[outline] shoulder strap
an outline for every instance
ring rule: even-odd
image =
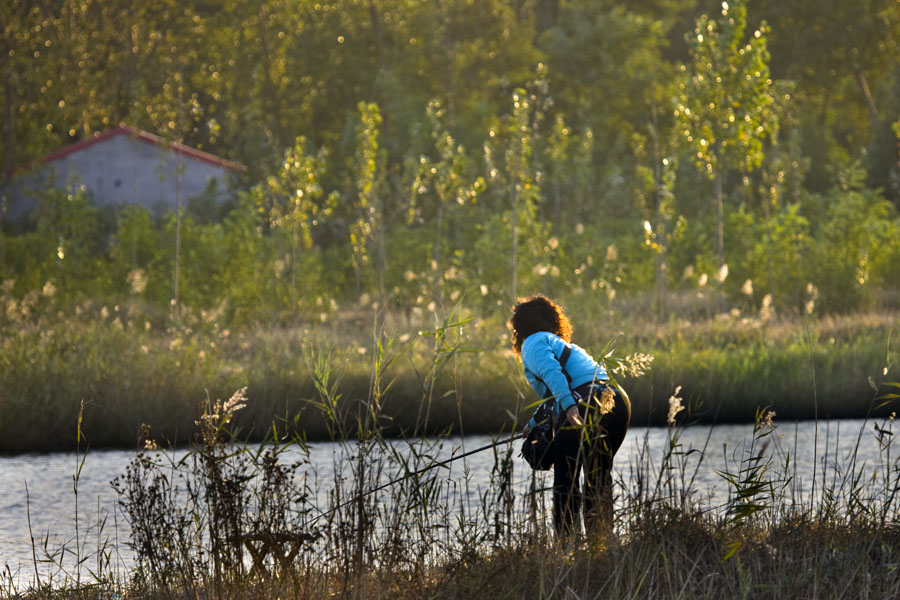
[[[562,371],[566,378],[569,385],[571,386],[571,378],[566,369],[565,370],[565,366],[571,353],[571,345],[567,343],[564,349],[559,358],[559,360]]]

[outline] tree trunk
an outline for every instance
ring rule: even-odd
[[[15,149],[15,137],[14,133],[15,123],[15,112],[13,104],[13,91],[11,82],[7,81],[5,87],[6,116],[5,123],[5,152],[3,169],[4,173],[10,172],[13,167],[13,160]]]
[[[444,22],[442,42],[444,58],[444,91],[446,102],[447,115],[454,115],[456,103],[455,105],[454,91],[456,87],[454,84],[453,65],[453,61],[456,55],[454,51],[455,45],[455,40],[448,34],[451,30],[449,23],[449,11],[441,0],[437,0],[437,12]]]
[[[12,83],[6,80],[5,89],[5,100],[7,109],[5,123],[5,150],[3,172],[8,173],[12,170],[13,164],[13,157],[15,150],[15,138],[14,134],[15,116],[15,112],[13,106],[13,94]],[[5,250],[4,237],[0,235],[0,267],[5,263]],[[2,228],[6,213],[11,207],[0,204],[0,228]]]
[[[379,310],[383,311],[385,304],[385,276],[387,264],[385,238],[385,223],[384,190],[380,190],[376,204],[378,211],[376,218],[376,224],[377,262],[377,271],[379,295]]]
[[[295,324],[295,307],[296,303],[295,298],[296,266],[296,248],[297,244],[296,223],[292,218],[291,223],[291,240],[290,263],[290,324],[293,328]]]
[[[873,131],[876,131],[880,128],[881,122],[877,106],[871,92],[864,74],[862,71],[857,70],[855,73],[855,77],[868,110],[871,122],[873,127]]]
[[[666,284],[665,280],[667,243],[666,236],[665,217],[662,204],[662,189],[663,185],[661,167],[661,160],[658,136],[658,112],[655,102],[651,105],[651,135],[653,143],[654,183],[654,191],[658,223],[662,225],[658,232],[659,237],[658,241],[660,249],[657,253],[656,268],[657,292],[657,319],[659,323],[665,319],[666,293]]]
[[[716,165],[714,182],[717,213],[717,249],[719,272],[720,274],[725,264],[724,233],[724,217],[722,185],[721,164],[721,152],[717,143],[715,150]],[[724,310],[724,282],[717,274],[716,278],[718,290],[718,299],[717,304],[720,311]]]
[[[183,174],[182,155],[180,151],[175,151],[176,165],[176,222],[173,285],[173,298],[172,302],[173,316],[173,320],[177,321],[179,317],[179,291],[181,236],[181,227],[182,217],[181,213],[182,199],[182,180]],[[183,136],[181,133],[183,129],[182,110],[183,105],[182,98],[183,76],[179,71],[178,86],[178,91],[179,109],[178,118],[179,144],[183,143]]]
[[[355,282],[356,296],[358,299],[361,295],[361,280],[362,258],[362,254],[358,250],[354,249],[356,255]]]
[[[176,221],[175,242],[172,307],[173,313],[173,320],[177,321],[179,317],[179,291],[181,234],[182,176],[181,153],[176,151]]]
[[[259,36],[259,42],[263,63],[264,84],[266,98],[263,99],[264,105],[268,105],[271,119],[269,126],[270,139],[274,139],[280,148],[287,144],[281,138],[283,130],[281,113],[278,98],[278,89],[272,77],[270,51],[266,35],[264,3],[260,2],[257,8],[257,16]]]
[[[518,184],[514,183],[513,190],[513,196],[511,226],[512,239],[511,248],[511,301],[515,304],[517,296],[517,261],[518,239],[518,213],[519,195]]]
[[[765,222],[766,266],[767,276],[766,289],[772,294],[774,299],[774,269],[772,263],[771,232],[771,209],[776,207],[771,206],[770,198],[767,193],[763,199],[762,205]]]
[[[444,213],[444,206],[443,201],[439,198],[438,203],[436,221],[436,228],[433,249],[434,277],[433,282],[433,294],[436,304],[440,306],[442,298],[442,249],[441,240],[443,227]]]
[[[373,189],[376,195],[376,199],[374,203],[377,213],[374,217],[375,221],[375,242],[377,250],[377,265],[376,263],[379,303],[379,309],[383,314],[385,302],[385,279],[386,265],[385,228],[386,224],[385,213],[385,190],[373,182]],[[387,70],[384,59],[381,17],[375,0],[369,0],[369,14],[374,40],[374,51],[379,75],[383,75]],[[381,137],[389,137],[390,125],[389,116],[381,113]],[[384,105],[382,94],[377,84],[373,89],[376,105],[380,107]],[[381,164],[376,153],[376,163],[380,170]]]

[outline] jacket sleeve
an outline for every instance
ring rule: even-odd
[[[551,346],[551,338],[547,336],[542,336],[523,349],[522,358],[527,375],[529,371],[546,384],[556,401],[561,415],[570,407],[576,403],[573,397],[567,380],[557,357],[554,353]]]
[[[524,373],[527,380],[534,391],[543,398],[546,395],[547,389],[542,382],[537,379],[531,371],[525,368]],[[540,405],[534,409],[532,416],[528,422],[528,426],[531,428],[535,427],[537,423],[535,417],[540,407]]]

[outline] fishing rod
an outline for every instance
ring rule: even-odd
[[[302,525],[306,526],[313,523],[320,519],[328,516],[348,505],[358,501],[365,497],[412,477],[416,477],[432,469],[444,466],[455,461],[472,455],[522,438],[521,434],[517,434],[502,440],[495,441],[491,443],[440,462],[434,463],[415,471],[407,473],[402,476],[385,483],[379,485],[374,488],[361,493],[331,509],[315,517]]]

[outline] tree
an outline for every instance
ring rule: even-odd
[[[439,102],[433,101],[428,106],[427,111],[435,159],[423,154],[418,161],[418,166],[412,186],[412,197],[410,205],[411,218],[426,208],[424,200],[430,197],[430,206],[435,229],[432,244],[432,267],[433,275],[432,292],[435,302],[440,303],[442,299],[443,263],[442,240],[445,235],[444,226],[446,213],[456,207],[472,202],[484,185],[483,177],[479,177],[473,181],[469,180],[470,161],[463,146],[457,143],[454,137],[447,131],[444,123],[446,112]]]
[[[37,262],[28,274],[30,278],[39,277],[31,284],[36,288],[48,280],[53,280],[59,289],[60,296],[69,299],[76,297],[76,293],[90,286],[96,274],[98,251],[107,233],[102,229],[100,217],[88,194],[78,189],[63,190],[49,189],[41,194],[35,215],[36,227],[32,235],[37,244],[34,258]]]
[[[380,130],[382,119],[379,107],[373,103],[359,102],[358,107],[360,120],[357,130],[357,149],[354,165],[355,183],[357,202],[357,218],[350,226],[350,239],[353,250],[353,262],[356,274],[357,297],[361,294],[362,270],[369,260],[369,244],[374,241],[377,253],[376,268],[380,306],[384,307],[384,274],[386,263],[384,239],[384,196],[385,154],[380,145]]]
[[[512,302],[516,301],[518,289],[518,270],[520,231],[520,219],[532,221],[536,213],[536,206],[540,192],[536,179],[533,164],[535,130],[534,123],[536,110],[535,103],[536,99],[524,89],[518,88],[512,95],[512,110],[506,121],[506,145],[503,156],[502,194],[510,198],[510,270],[511,274],[510,287],[510,297]],[[489,165],[489,170],[496,178],[499,173]]]
[[[860,0],[850,3],[840,1],[798,0],[787,4],[771,0],[758,0],[754,10],[772,24],[780,34],[772,38],[773,67],[779,76],[793,80],[809,88],[817,88],[829,94],[840,93],[843,77],[851,77],[860,102],[865,106],[874,125],[883,126],[877,100],[870,88],[869,76],[883,73],[897,57],[900,50],[900,6],[891,0]]]
[[[109,259],[108,272],[111,277],[114,290],[127,289],[128,293],[135,296],[148,298],[156,302],[162,303],[169,298],[168,291],[163,289],[161,274],[153,271],[153,263],[162,248],[160,234],[147,210],[141,206],[133,205],[124,207],[117,215],[117,228],[112,237],[107,255]]]
[[[720,273],[726,270],[724,232],[723,179],[728,168],[738,168],[748,172],[760,165],[763,155],[763,140],[767,137],[776,137],[777,121],[771,109],[774,103],[773,82],[769,77],[765,22],[748,39],[745,35],[747,21],[746,0],[737,0],[732,8],[724,1],[720,18],[714,20],[703,14],[697,21],[693,36],[689,40],[691,63],[681,68],[684,74],[675,112],[685,140],[692,151],[698,168],[713,181],[717,221],[717,254]],[[720,276],[719,285],[721,293],[722,283]]]
[[[845,310],[853,308],[861,302],[874,300],[876,289],[900,275],[900,249],[895,241],[900,238],[900,217],[895,207],[877,190],[867,190],[857,184],[865,180],[865,173],[859,173],[850,177],[844,185],[831,191],[825,203],[827,213],[814,233],[817,243],[814,264],[818,272],[815,280],[822,292],[822,297],[829,310]]]
[[[835,184],[832,173],[846,167],[856,158],[861,158],[867,166],[870,187],[881,187],[892,190],[895,204],[900,196],[896,165],[899,155],[890,134],[890,123],[900,106],[896,90],[897,74],[894,70],[900,55],[900,4],[892,0],[859,0],[852,2],[837,0],[797,0],[787,3],[776,0],[754,0],[753,11],[770,24],[774,32],[769,43],[772,73],[776,78],[794,81],[797,85],[807,154],[813,158],[807,188],[824,192]],[[865,146],[865,154],[858,153]]]
[[[620,3],[571,0],[561,3],[559,23],[542,34],[541,47],[547,52],[548,78],[557,108],[566,115],[570,126],[579,129],[590,127],[598,142],[598,150],[612,161],[621,162],[622,151],[626,149],[634,132],[643,130],[649,118],[650,106],[654,101],[659,102],[658,89],[672,77],[669,63],[662,58],[666,42],[663,22],[633,12],[630,4],[626,7]]]
[[[330,194],[323,203],[324,191],[320,182],[326,165],[327,153],[323,150],[314,156],[306,153],[306,138],[298,137],[292,147],[285,151],[281,167],[276,174],[268,176],[264,183],[255,187],[251,194],[267,215],[270,225],[275,228],[286,227],[290,233],[289,271],[290,287],[289,297],[290,305],[290,323],[295,324],[296,295],[296,265],[298,248],[308,249],[312,247],[312,229],[318,225],[321,219],[330,214],[335,196]]]
[[[406,0],[396,1],[409,7],[401,19],[395,17],[392,22],[406,24],[405,36],[394,47],[398,88],[392,90],[398,99],[413,96],[421,89],[428,94],[424,99],[438,99],[446,111],[449,129],[462,144],[470,148],[479,147],[486,130],[495,125],[495,118],[505,109],[511,88],[533,76],[534,66],[543,60],[543,54],[535,47],[535,20],[531,4],[501,0],[438,0],[424,3]]]

